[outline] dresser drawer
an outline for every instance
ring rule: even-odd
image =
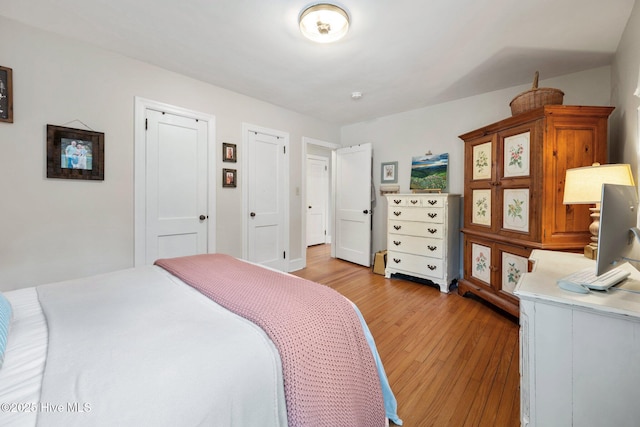
[[[443,208],[445,199],[441,197],[427,197],[423,196],[419,197],[403,197],[389,197],[389,207],[395,206],[399,206],[401,207],[405,206],[426,207]]]
[[[444,223],[445,219],[445,213],[444,209],[438,208],[415,208],[409,207],[389,206],[388,218],[391,220],[418,221],[433,223]]]
[[[414,222],[406,221],[390,220],[388,223],[388,233],[393,234],[411,235],[424,237],[428,237],[442,239],[444,236],[445,225],[441,223],[440,224],[436,223]]]
[[[441,239],[436,239],[423,237],[399,235],[400,234],[390,234],[388,238],[387,248],[391,250],[406,253],[410,253],[442,259],[444,252],[444,241]]]
[[[414,273],[440,279],[444,277],[444,260],[429,257],[397,252],[393,250],[388,250],[387,259],[387,267],[396,270],[401,270],[409,274]]]

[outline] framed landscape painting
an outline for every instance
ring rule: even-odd
[[[410,189],[422,191],[444,191],[447,187],[447,179],[449,156],[447,152],[442,154],[429,155],[414,157],[412,159]]]

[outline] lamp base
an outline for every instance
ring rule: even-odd
[[[597,259],[597,252],[598,248],[597,245],[591,244],[589,244],[584,247],[584,256],[590,259],[595,260]]]
[[[600,216],[600,204],[598,203],[593,207],[589,208],[591,212],[590,217],[592,218],[592,222],[589,227],[589,230],[591,234],[591,242],[584,247],[584,256],[588,258],[593,260],[597,259],[598,241],[599,230]]]

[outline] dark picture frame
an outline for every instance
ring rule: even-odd
[[[237,170],[235,169],[228,169],[224,168],[222,171],[222,186],[225,187],[236,187],[237,177]]]
[[[222,154],[223,162],[234,162],[234,164],[237,160],[236,151],[236,144],[227,143],[223,143],[223,150]]]
[[[104,133],[47,124],[47,178],[79,179],[86,180],[104,180]]]
[[[12,76],[12,69],[10,68],[0,66],[0,122],[4,122],[13,123],[13,99]]]

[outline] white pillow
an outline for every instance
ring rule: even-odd
[[[7,344],[8,334],[12,316],[12,309],[11,305],[4,295],[0,293],[0,367],[1,369],[4,360],[4,356]]]

